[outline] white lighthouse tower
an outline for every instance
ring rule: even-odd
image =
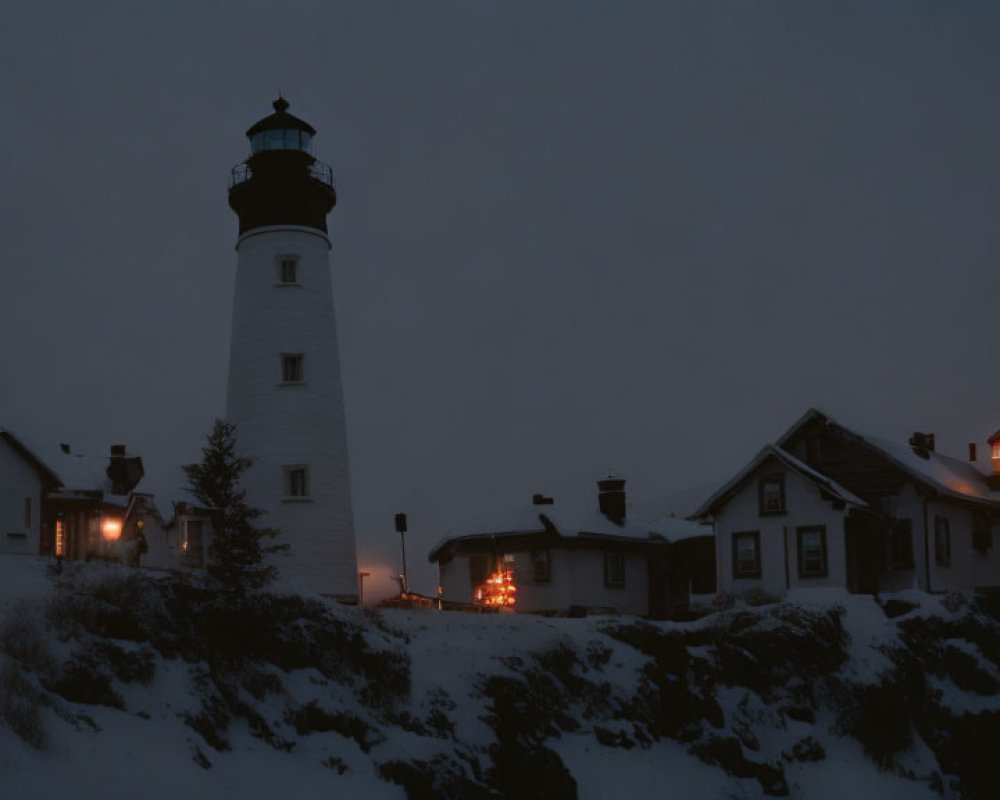
[[[273,105],[275,112],[249,127],[250,159],[234,168],[228,202],[239,218],[238,259],[233,315],[226,418],[235,425],[239,450],[255,461],[242,480],[250,504],[267,510],[260,524],[280,530],[279,542],[290,545],[289,555],[276,557],[283,574],[299,578],[318,592],[346,602],[358,601],[358,579],[343,401],[329,259],[330,246],[326,218],[336,202],[331,170],[311,155],[314,128],[286,111],[290,105],[280,97]]]

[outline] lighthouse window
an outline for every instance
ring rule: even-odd
[[[255,154],[265,150],[300,150],[311,153],[311,134],[297,129],[271,129],[255,133],[251,138],[251,154]]]
[[[270,130],[265,131],[265,150],[277,150],[284,149],[284,131],[280,129]]]
[[[297,267],[298,259],[294,256],[282,256],[280,259],[280,275],[282,283],[297,283]]]
[[[302,366],[303,358],[303,354],[282,354],[282,381],[285,383],[297,383],[303,380]]]
[[[289,466],[285,468],[285,493],[287,497],[308,497],[308,468],[304,466]]]

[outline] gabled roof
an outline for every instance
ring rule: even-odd
[[[15,436],[9,429],[0,428],[0,437],[6,440],[43,475],[45,480],[59,488],[59,494],[67,497],[76,496],[95,496],[100,493],[113,502],[126,503],[129,492],[114,495],[115,483],[107,472],[111,459],[107,456],[90,456],[70,451],[69,447],[55,440],[47,441],[34,437]],[[136,459],[126,453],[126,458]],[[51,492],[48,497],[56,497]]]
[[[673,516],[664,516],[643,524],[646,529],[672,543],[703,536],[714,536],[712,526],[681,517]]]
[[[619,526],[598,511],[576,512],[571,508],[562,508],[552,504],[539,505],[527,504],[489,518],[469,522],[453,529],[431,549],[427,559],[432,562],[437,561],[443,550],[453,543],[475,540],[528,535],[548,536],[568,540],[611,540],[637,542],[649,542],[658,537],[641,524],[628,521]]]
[[[8,429],[0,428],[0,438],[8,443],[18,454],[32,465],[43,481],[50,482],[56,485],[61,485],[62,482],[57,474],[51,469],[30,449],[16,436]]]
[[[859,507],[867,507],[867,503],[831,479],[823,475],[776,445],[769,444],[764,446],[744,468],[710,497],[690,516],[691,520],[703,517],[713,512],[715,508],[729,500],[736,493],[741,490],[768,458],[774,458],[815,485],[826,497]]]
[[[972,463],[931,451],[922,450],[926,457],[919,455],[913,447],[860,433],[841,424],[820,410],[812,408],[778,439],[777,446],[782,447],[801,430],[806,423],[817,420],[828,426],[834,427],[887,461],[918,483],[935,492],[955,499],[984,504],[1000,503],[1000,492],[991,492],[984,474]]]

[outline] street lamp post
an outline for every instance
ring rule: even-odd
[[[363,591],[364,579],[370,576],[372,572],[366,571],[359,571],[359,596],[358,605],[361,606],[363,605]]]
[[[406,561],[405,550],[405,533],[407,529],[407,521],[405,513],[397,513],[395,516],[395,527],[401,538],[402,562],[401,587],[401,593],[405,596],[408,592]]]

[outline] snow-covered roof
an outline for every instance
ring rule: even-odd
[[[691,516],[695,518],[703,517],[741,488],[767,458],[773,457],[782,462],[785,466],[798,473],[832,497],[848,504],[860,507],[867,507],[867,503],[831,479],[812,468],[777,445],[766,444],[745,467],[704,502]]]
[[[944,493],[961,497],[996,502],[1000,501],[1000,493],[991,491],[987,483],[985,475],[972,463],[931,451],[927,451],[927,458],[923,458],[915,452],[913,447],[899,444],[886,440],[861,434],[856,434],[868,444],[881,451],[911,475]]]
[[[671,543],[703,536],[713,536],[714,532],[711,526],[676,516],[664,516],[642,524],[649,531],[662,537]]]
[[[642,524],[626,520],[623,525],[618,525],[597,510],[583,510],[559,506],[553,503],[544,505],[525,504],[494,515],[473,520],[451,529],[429,552],[429,561],[435,561],[441,550],[453,542],[509,536],[537,534],[547,534],[565,539],[611,539],[648,542],[651,538],[649,528]]]
[[[627,519],[622,525],[618,525],[603,514],[595,510],[577,510],[570,507],[563,508],[550,505],[544,513],[562,537],[597,536],[643,540],[649,540],[649,530],[642,525]]]
[[[41,440],[40,437],[28,437],[0,428],[0,434],[15,440],[26,455],[59,484],[62,492],[69,493],[85,491],[111,493],[114,484],[107,475],[109,456],[95,457],[66,451],[60,442]],[[127,496],[119,496],[123,503],[127,502]]]
[[[816,419],[833,426],[853,437],[888,460],[911,477],[942,494],[959,499],[985,503],[1000,503],[1000,492],[991,491],[984,474],[972,463],[924,449],[920,455],[911,445],[901,444],[866,434],[845,426],[820,410],[812,408],[779,439],[778,444],[783,446],[806,422]]]
[[[8,429],[0,427],[0,437],[5,441],[17,452],[30,463],[40,473],[47,479],[57,484],[61,482],[59,476],[44,462],[39,457],[32,449],[25,444],[21,437],[15,434]]]

